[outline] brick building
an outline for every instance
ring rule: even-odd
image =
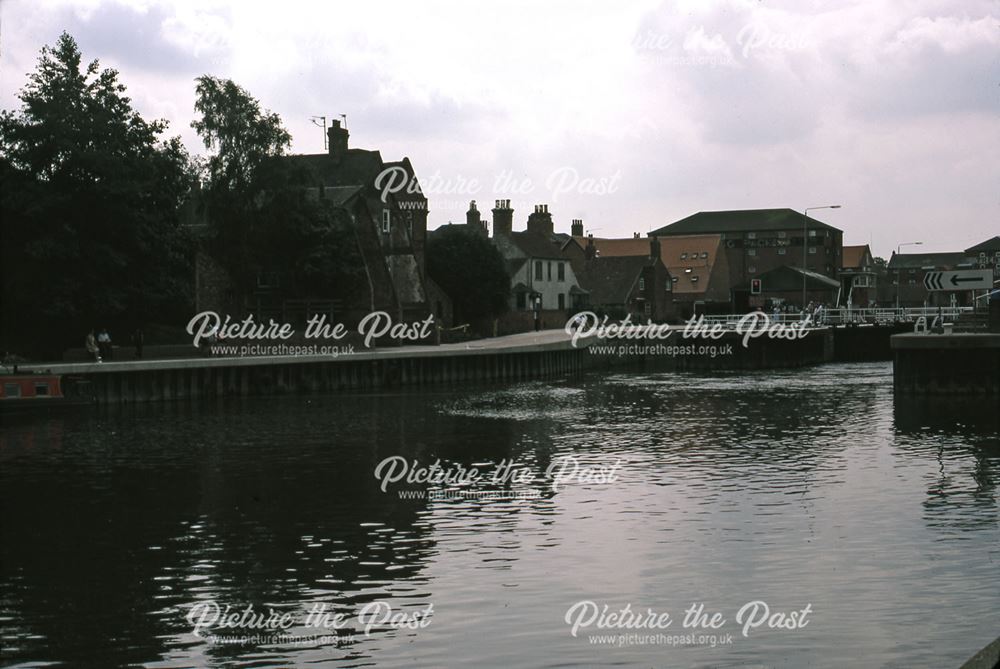
[[[730,308],[736,312],[745,312],[750,306],[750,280],[780,267],[787,266],[802,268],[835,280],[843,261],[843,234],[841,230],[788,208],[741,210],[699,212],[649,233],[653,237],[671,237],[685,235],[719,235],[723,245],[722,259],[728,270]]]

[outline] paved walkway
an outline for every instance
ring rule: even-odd
[[[193,356],[186,358],[150,359],[123,361],[65,363],[61,362],[24,364],[19,366],[21,371],[44,371],[56,374],[109,373],[113,372],[235,366],[243,366],[340,361],[346,362],[379,359],[455,356],[562,350],[571,348],[571,338],[563,329],[524,333],[437,346],[419,345],[365,349],[355,345],[353,351],[338,354],[270,355],[222,356]],[[267,346],[281,343],[266,341],[256,343]],[[585,339],[578,344],[583,346],[591,342]],[[332,343],[328,345],[344,348],[342,344]],[[316,346],[325,345],[317,341]]]

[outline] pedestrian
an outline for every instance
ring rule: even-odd
[[[112,343],[110,335],[105,327],[97,334],[97,344],[102,358],[104,359],[113,360]]]
[[[85,339],[85,347],[87,352],[95,362],[102,363],[102,358],[100,354],[100,349],[94,334],[94,330],[91,328]]]
[[[135,359],[143,359],[144,334],[142,328],[138,328],[133,332],[132,342],[135,348]]]

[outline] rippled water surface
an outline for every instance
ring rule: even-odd
[[[0,496],[3,506],[0,607],[5,665],[194,667],[357,666],[837,666],[956,667],[1000,633],[1000,508],[997,497],[1000,444],[995,405],[893,402],[890,365],[838,365],[784,372],[706,375],[629,373],[509,386],[372,395],[303,397],[164,404],[6,420],[0,438]],[[189,614],[198,602],[291,613],[287,636],[228,643],[194,634]],[[521,481],[390,484],[384,493],[373,473],[384,457],[492,472],[505,461],[529,472]],[[675,621],[665,632],[611,629],[613,645],[595,625],[572,632],[566,610],[585,599],[614,610],[669,612]],[[778,613],[810,608],[807,625],[795,630],[756,628],[744,637],[735,613],[757,599]],[[724,626],[692,644],[672,645],[663,637],[683,635],[682,614],[693,602],[724,615]],[[571,481],[558,486],[543,472],[572,455],[578,468],[618,466],[613,480]],[[357,613],[375,601],[426,624],[415,628],[375,625],[366,635]],[[348,622],[335,639],[305,622],[317,605]],[[401,491],[430,491],[436,499],[402,499]]]

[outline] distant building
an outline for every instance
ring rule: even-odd
[[[673,297],[678,315],[683,321],[696,314],[727,313],[731,306],[731,281],[721,235],[706,234],[702,235],[681,235],[659,238],[662,258],[673,280]]]
[[[385,162],[378,151],[348,148],[348,132],[336,119],[328,131],[328,151],[322,154],[294,155],[281,158],[293,169],[299,169],[307,196],[324,200],[347,215],[353,228],[356,248],[363,261],[364,280],[358,293],[343,299],[286,299],[282,290],[282,277],[274,272],[265,272],[258,276],[255,288],[238,304],[229,278],[219,263],[203,249],[196,259],[196,302],[199,310],[233,311],[254,313],[260,319],[273,318],[294,323],[316,313],[325,313],[338,320],[350,321],[376,310],[388,311],[395,319],[422,320],[432,310],[445,321],[451,311],[447,296],[426,276],[425,257],[427,203],[408,157],[395,162]],[[207,221],[196,203],[191,203],[189,219],[194,230],[207,230]],[[388,182],[397,185],[390,193],[382,190]]]
[[[839,274],[842,298],[841,302],[845,306],[849,305],[856,308],[863,308],[873,304],[878,301],[878,269],[875,264],[869,245],[843,246],[843,259]]]
[[[843,234],[841,230],[788,208],[699,212],[649,233],[650,237],[667,237],[710,234],[719,235],[723,244],[723,255],[728,272],[731,309],[739,313],[750,308],[750,280],[780,267],[788,266],[802,268],[835,280],[842,265]]]
[[[328,131],[328,153],[288,156],[290,164],[304,169],[309,185],[321,199],[344,188],[356,188],[356,196],[363,206],[352,206],[351,211],[369,285],[369,309],[386,310],[396,317],[411,320],[426,317],[434,303],[446,299],[440,291],[430,287],[425,268],[425,250],[428,206],[408,157],[396,162],[384,162],[379,151],[349,148],[347,130],[335,119]]]
[[[799,304],[802,300],[803,287],[806,293],[806,303],[833,305],[841,288],[840,282],[820,273],[795,267],[782,266],[763,273],[757,277],[761,282],[762,292],[772,304]],[[763,303],[755,306],[767,306]]]
[[[590,308],[596,312],[620,318],[630,314],[634,322],[664,322],[673,318],[675,313],[672,297],[673,287],[670,275],[660,257],[661,248],[658,240],[637,239],[645,249],[641,252],[630,253],[639,249],[630,248],[627,253],[619,255],[598,255],[592,242],[586,249],[587,257],[578,276],[581,286],[589,292]]]
[[[994,237],[971,247],[964,251],[973,261],[977,268],[983,269],[992,268],[994,273],[994,279],[1000,279],[1000,236],[994,236]]]
[[[983,250],[982,263],[979,255],[981,244],[962,252],[905,254],[893,254],[888,263],[887,270],[893,286],[893,302],[902,307],[947,306],[972,306],[974,298],[973,291],[928,291],[924,284],[924,277],[928,272],[939,271],[994,268],[994,278],[1000,278],[996,271],[997,255],[987,255]],[[989,248],[992,240],[987,240],[985,248]]]
[[[586,263],[586,258],[639,257],[650,256],[651,244],[655,242],[659,249],[659,258],[670,281],[669,291],[664,283],[663,291],[653,299],[664,302],[663,306],[653,306],[654,313],[661,312],[663,319],[684,320],[697,313],[728,313],[730,302],[730,284],[727,263],[718,261],[722,256],[721,235],[683,235],[644,239],[637,234],[630,238],[612,239],[576,236],[564,248],[565,253]],[[590,289],[588,283],[583,286]]]
[[[537,205],[529,217],[524,231],[513,231],[513,211],[508,200],[497,200],[493,211],[493,242],[503,257],[511,280],[511,296],[510,309],[513,314],[522,314],[508,319],[510,329],[525,329],[529,321],[524,314],[532,315],[536,309],[541,313],[546,327],[563,327],[569,314],[584,308],[588,304],[587,291],[581,288],[569,257],[561,249],[565,237],[555,234],[553,221],[547,205]],[[481,224],[475,205],[471,202],[466,224],[476,227]]]

